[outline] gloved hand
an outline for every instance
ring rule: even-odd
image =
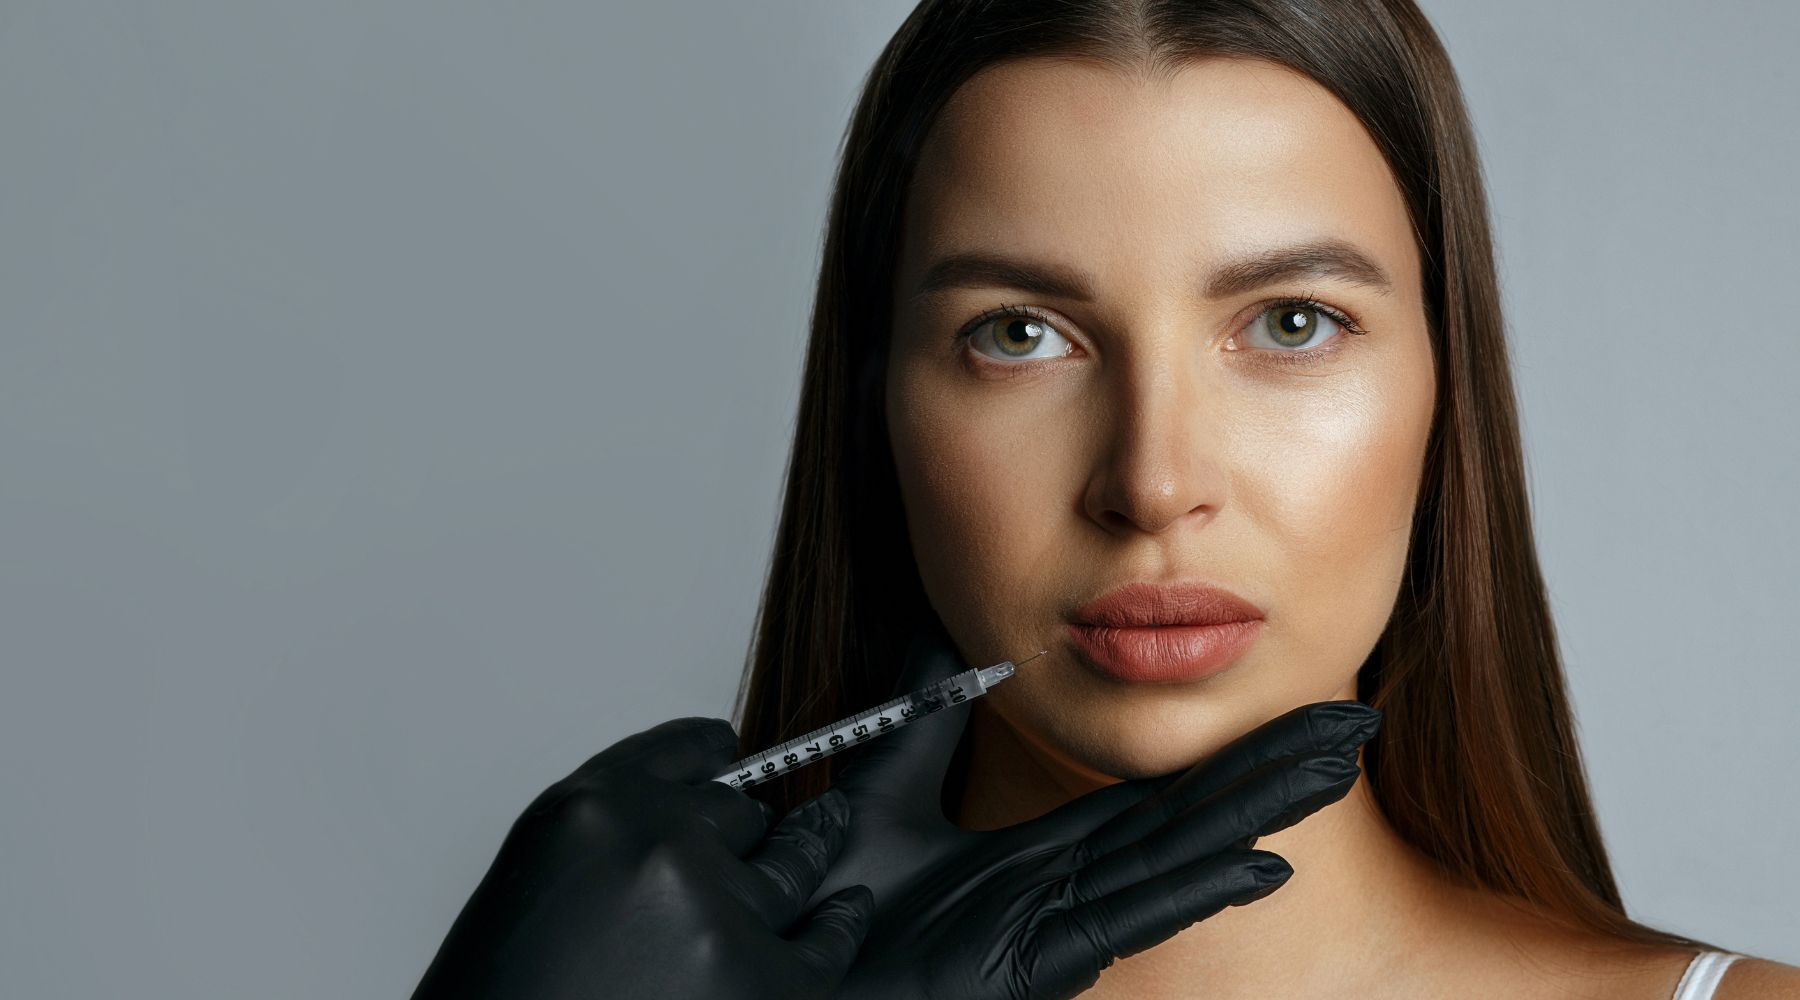
[[[945,817],[939,800],[944,773],[965,727],[972,703],[947,707],[858,749],[832,786],[848,795],[852,813],[848,841],[816,893],[823,898],[844,885],[865,884],[874,891],[876,912],[863,947],[837,995],[854,1000],[1061,1000],[1090,988],[1111,962],[1162,942],[1198,920],[1270,894],[1293,872],[1279,855],[1250,849],[1257,837],[1280,831],[1347,793],[1360,772],[1353,754],[1379,727],[1380,713],[1356,701],[1303,705],[1263,725],[1189,770],[1100,788],[1036,819],[994,831],[963,831]],[[896,696],[967,670],[938,623],[914,637]]]
[[[415,1000],[474,997],[520,1000],[703,997],[730,1000],[805,999],[831,997],[866,931],[872,905],[868,889],[850,884],[806,905],[843,840],[847,810],[841,793],[829,792],[797,808],[769,832],[773,808],[713,779],[737,760],[737,735],[724,719],[681,717],[621,740],[542,793],[513,825],[494,863],[458,917],[414,994]]]

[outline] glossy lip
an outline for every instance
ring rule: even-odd
[[[1102,672],[1118,680],[1136,683],[1169,683],[1200,680],[1220,673],[1246,651],[1262,631],[1262,610],[1228,591],[1200,583],[1163,585],[1137,581],[1114,590],[1074,611],[1067,632],[1084,657]]]

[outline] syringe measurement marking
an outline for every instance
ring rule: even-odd
[[[736,788],[744,788],[779,775],[784,767],[790,771],[870,739],[942,709],[945,705],[944,697],[920,697],[925,693],[941,690],[954,705],[967,699],[966,686],[972,682],[977,670],[971,669],[914,693],[897,697],[866,712],[851,716],[786,742],[768,751],[737,762],[731,770],[736,773],[718,779]],[[808,743],[806,759],[789,750]],[[906,706],[896,713],[900,718],[899,723],[885,713],[899,706]],[[868,721],[878,719],[875,731],[870,731]]]
[[[896,729],[955,704],[986,693],[993,684],[1014,674],[1017,665],[1007,661],[987,667],[970,669],[918,690],[892,699],[866,711],[852,715],[734,763],[730,771],[713,779],[740,790],[796,769]],[[791,752],[801,746],[807,755]],[[875,720],[875,729],[869,729],[870,720]]]

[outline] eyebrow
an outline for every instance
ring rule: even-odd
[[[1206,297],[1217,300],[1298,277],[1329,278],[1368,287],[1384,295],[1392,293],[1393,281],[1373,257],[1345,240],[1326,238],[1262,250],[1227,262],[1212,273],[1204,287]],[[950,289],[1003,287],[1048,296],[1086,302],[1096,299],[1093,280],[1077,269],[976,249],[947,254],[931,264],[911,298],[918,299]]]

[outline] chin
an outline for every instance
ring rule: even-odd
[[[1064,762],[1096,781],[1131,780],[1154,777],[1187,769],[1211,755],[1227,740],[1214,738],[1208,727],[1189,720],[1185,725],[1145,726],[1140,718],[1136,723],[1130,722],[1115,726],[1098,719],[1064,720],[1079,727],[1074,733],[1053,725],[1047,742]]]
[[[1182,752],[1165,745],[1137,748],[1116,746],[1083,753],[1076,757],[1086,768],[1098,774],[1127,781],[1154,777],[1188,769],[1208,755],[1210,750],[1197,747],[1191,752]]]
[[[1258,691],[1233,695],[1215,690],[1182,692],[1186,697],[1173,697],[1175,689],[1149,686],[1118,692],[1119,698],[1095,698],[1078,689],[1072,692],[1047,685],[1042,689],[996,689],[985,707],[1004,718],[1011,729],[1044,756],[1096,784],[1153,777],[1190,769],[1260,723],[1279,714],[1279,704],[1306,702],[1295,693]],[[1276,706],[1263,706],[1272,699]]]

